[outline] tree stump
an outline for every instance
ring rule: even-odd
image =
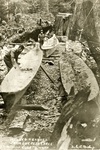
[[[68,33],[68,27],[70,19],[70,16],[73,14],[69,13],[58,13],[58,14],[55,19],[55,31],[56,35],[61,36],[67,35]]]

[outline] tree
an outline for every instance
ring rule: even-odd
[[[40,10],[40,4],[39,0],[32,0],[28,1],[29,5],[29,9],[28,10],[29,13],[38,13]]]
[[[49,12],[49,0],[40,0],[41,11],[48,12]]]
[[[28,11],[29,4],[23,0],[19,1],[20,0],[16,1],[13,0],[9,1],[8,7],[9,11],[8,9],[9,13],[9,14],[16,15],[18,13],[27,13]]]
[[[99,16],[100,14],[98,10],[99,10],[100,6],[100,1],[98,0],[91,0],[93,1],[88,0],[84,1],[82,0],[78,5],[77,3],[76,14],[74,17],[74,23],[73,30],[75,27],[75,30],[82,29],[83,29],[82,33],[82,37],[86,40],[90,49],[92,55],[97,64],[99,71],[100,74],[100,43],[99,45],[100,39],[99,40],[100,33],[99,29],[100,21],[100,16]]]
[[[0,0],[0,15],[1,21],[4,20],[8,19],[7,18],[7,8],[6,4],[4,0]]]

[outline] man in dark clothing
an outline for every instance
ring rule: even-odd
[[[45,36],[43,32],[43,30],[41,30],[41,32],[38,36],[38,41],[40,44],[40,49],[42,45],[43,45]]]
[[[9,72],[12,67],[15,67],[16,68],[17,63],[19,54],[23,51],[24,47],[25,46],[21,45],[17,48],[15,48],[15,47],[6,52],[5,56],[4,57],[4,61],[7,67],[8,71]]]

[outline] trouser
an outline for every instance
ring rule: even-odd
[[[42,46],[44,42],[42,39],[40,42],[40,47],[42,50]]]
[[[4,61],[7,67],[8,73],[10,70],[13,66],[12,62],[10,57],[4,56]]]

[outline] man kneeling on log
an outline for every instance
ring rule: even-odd
[[[13,48],[12,48],[6,52],[4,57],[4,61],[7,67],[8,71],[9,72],[12,67],[16,68],[17,62],[18,61],[18,57],[21,53],[23,51],[24,47],[25,46],[21,45],[20,46],[16,48],[16,46]]]

